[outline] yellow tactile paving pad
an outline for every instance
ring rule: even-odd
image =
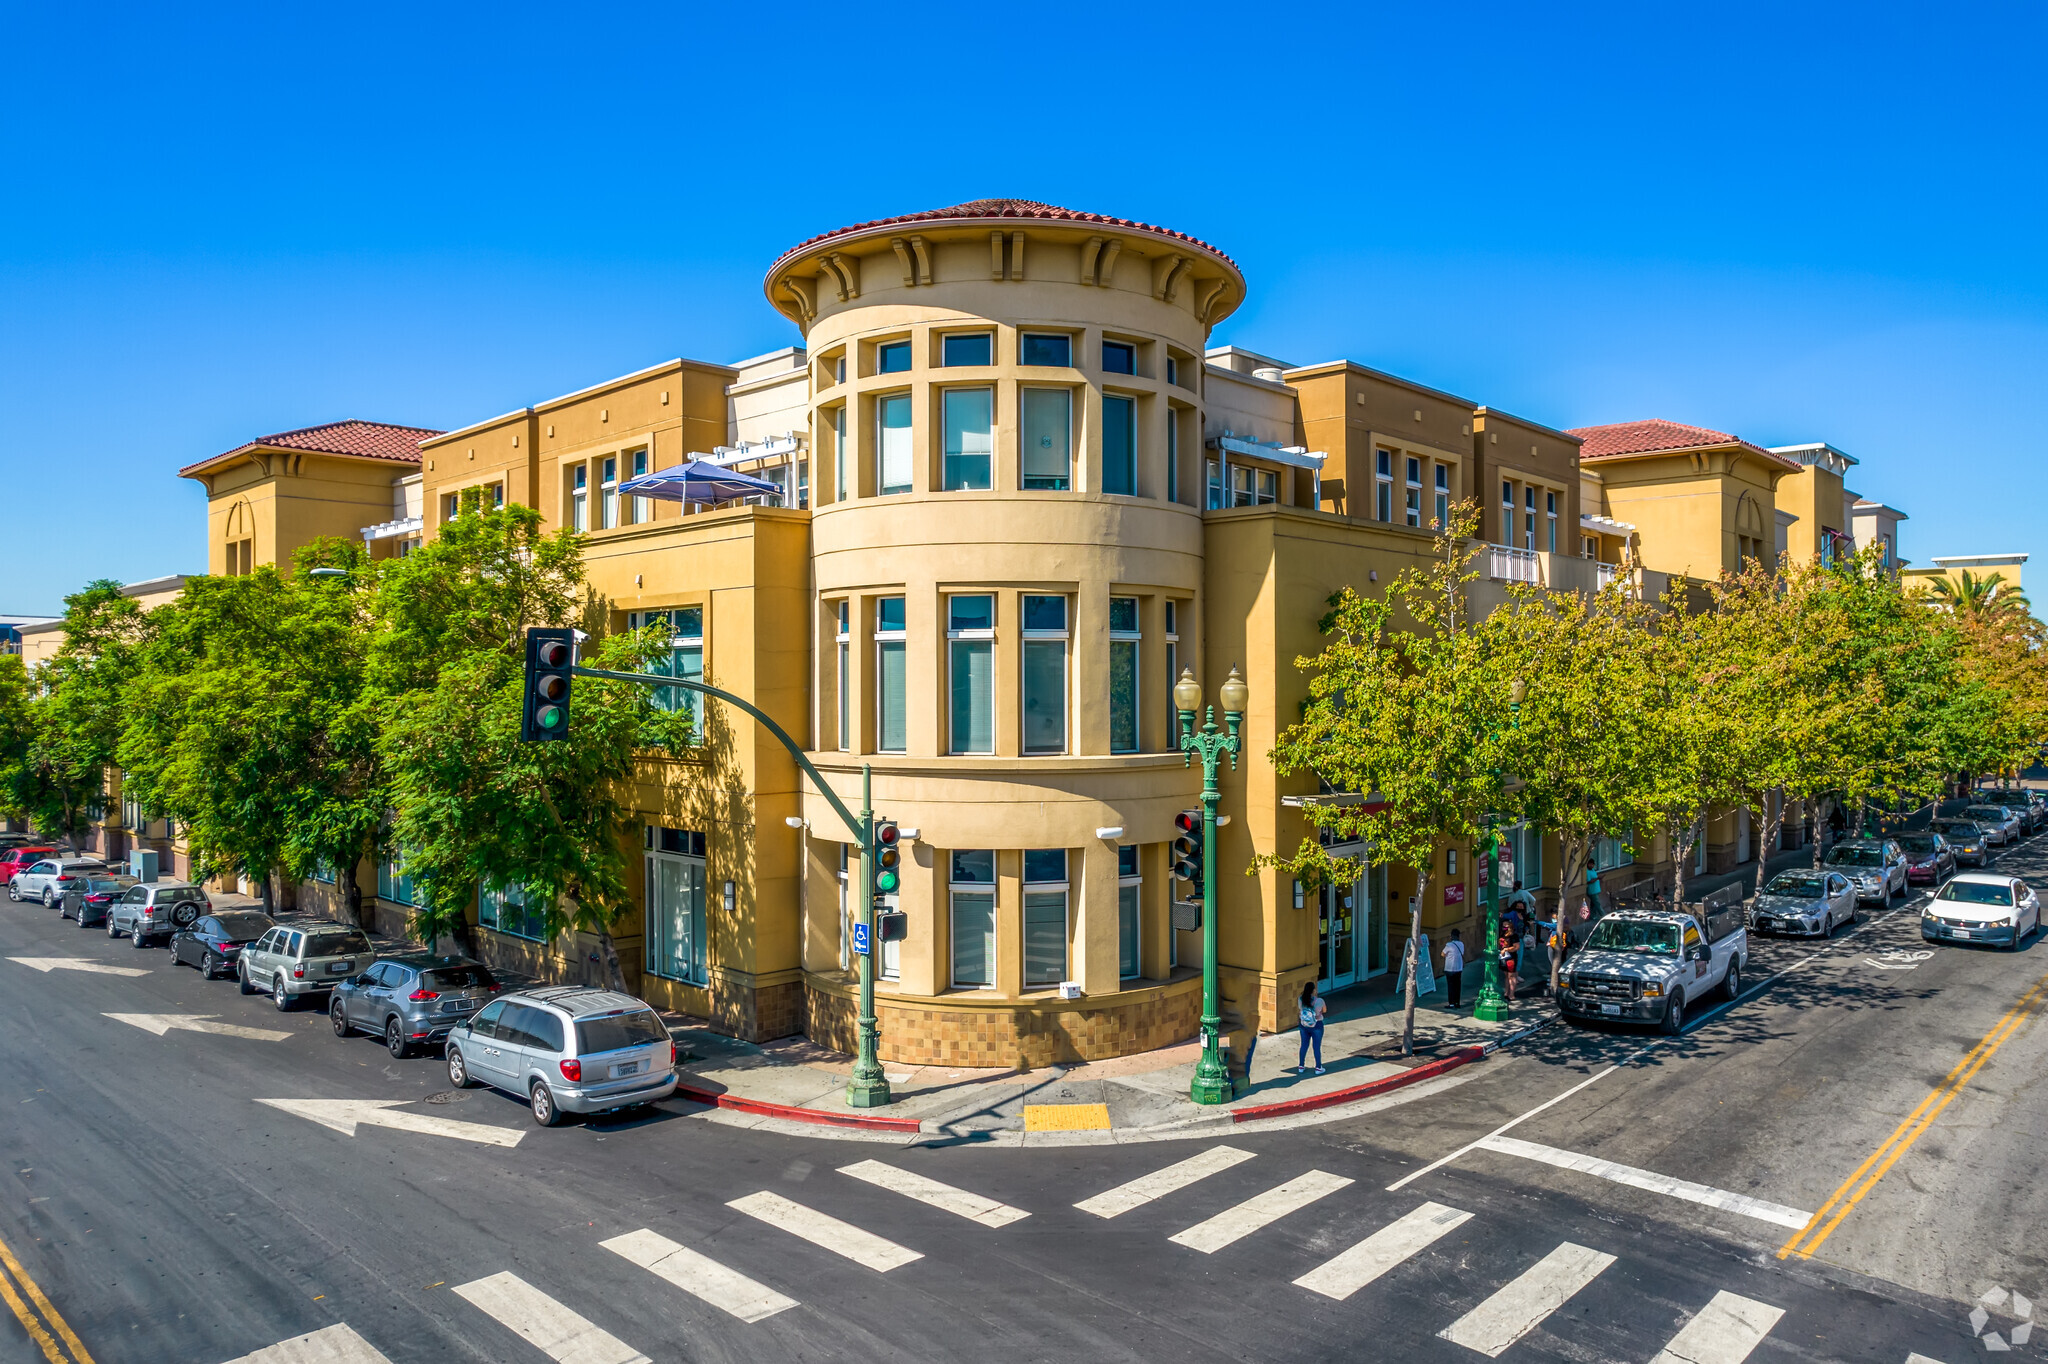
[[[1096,1130],[1110,1130],[1111,1124],[1106,1104],[1068,1104],[1024,1105],[1025,1132]]]

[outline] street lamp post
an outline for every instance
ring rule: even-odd
[[[1199,733],[1195,726],[1196,710],[1201,704],[1201,688],[1190,669],[1184,669],[1172,692],[1180,723],[1180,744],[1187,767],[1198,754],[1203,762],[1203,884],[1202,888],[1203,986],[1200,1052],[1190,1090],[1191,1101],[1200,1104],[1222,1104],[1232,1098],[1232,1085],[1220,1052],[1220,1009],[1218,993],[1215,832],[1220,791],[1217,785],[1219,759],[1228,753],[1234,771],[1241,748],[1240,731],[1250,690],[1234,665],[1218,696],[1224,708],[1227,733],[1217,727],[1213,705],[1208,708]]]
[[[1508,1006],[1501,988],[1501,971],[1498,946],[1500,923],[1500,835],[1498,815],[1488,816],[1487,853],[1489,861],[1488,893],[1486,905],[1486,925],[1483,936],[1485,954],[1483,984],[1474,1006],[1474,1018],[1483,1021],[1501,1021],[1507,1017]],[[1518,677],[1510,686],[1511,726],[1518,728],[1519,707],[1526,693],[1526,684]],[[1499,737],[1495,732],[1488,737],[1496,743]],[[1498,767],[1491,770],[1498,776]]]

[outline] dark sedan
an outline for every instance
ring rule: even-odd
[[[170,943],[173,964],[189,964],[198,968],[203,978],[208,979],[234,974],[236,964],[244,947],[262,937],[275,923],[269,916],[252,910],[201,916],[188,928],[174,934]]]
[[[1943,835],[1932,832],[1904,832],[1894,837],[1908,858],[1907,879],[1909,884],[1937,884],[1954,874],[1957,868],[1955,852]]]
[[[75,918],[81,928],[103,926],[111,905],[131,887],[140,883],[134,876],[104,871],[86,876],[66,894],[62,902],[61,916]]]
[[[1949,843],[1956,862],[1982,868],[1988,865],[1990,859],[1989,842],[1982,827],[1972,820],[1945,818],[1933,821],[1933,829]]]

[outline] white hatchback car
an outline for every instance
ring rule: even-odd
[[[2041,907],[2036,893],[2021,879],[1989,872],[1964,872],[1945,883],[1923,909],[1921,927],[1926,942],[1984,942],[2017,950],[2028,935],[2041,929]]]

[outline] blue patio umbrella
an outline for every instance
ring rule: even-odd
[[[639,476],[621,484],[620,495],[695,503],[715,503],[753,496],[780,496],[784,490],[778,484],[699,460],[695,461]]]

